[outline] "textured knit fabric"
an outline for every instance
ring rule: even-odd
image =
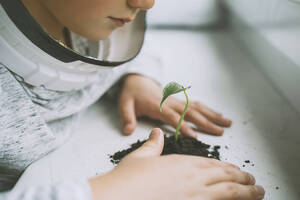
[[[58,183],[54,185],[42,185],[30,187],[28,189],[21,191],[14,191],[5,195],[3,193],[2,199],[9,200],[90,200],[92,199],[91,194],[90,188],[88,182],[85,180],[75,180],[71,181]],[[1,195],[0,198],[1,200]]]
[[[77,122],[78,118],[77,113],[95,102],[124,75],[131,73],[136,73],[145,75],[159,82],[158,76],[161,79],[160,61],[146,49],[140,53],[138,57],[132,61],[119,67],[103,72],[98,72],[98,82],[94,83],[80,90],[76,90],[68,92],[61,92],[48,90],[43,87],[34,87],[28,84],[21,78],[8,70],[8,68],[0,63],[0,164],[0,191],[10,190],[17,181],[22,173],[30,164],[46,155],[60,146],[69,138]],[[30,199],[51,199],[55,200],[68,199],[89,199],[90,197],[87,182],[82,182],[74,182],[64,183],[57,185],[39,186],[33,187],[25,191],[15,191],[7,194],[17,194],[13,200]],[[0,199],[5,197],[0,192]],[[118,87],[114,89],[118,92]]]
[[[14,185],[18,178],[27,166],[34,161],[40,158],[51,151],[54,147],[53,142],[55,138],[45,121],[41,116],[37,107],[26,93],[22,87],[8,70],[2,65],[0,65],[0,130],[0,187],[2,191],[9,189]]]

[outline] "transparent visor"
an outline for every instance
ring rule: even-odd
[[[90,41],[76,34],[71,32],[66,29],[66,33],[71,41],[72,47],[69,47],[51,36],[42,27],[31,15],[20,0],[1,0],[0,2],[7,14],[20,31],[34,44],[49,55],[65,63],[69,63],[79,61],[95,65],[110,67],[115,67],[125,63],[131,60],[138,55],[143,44],[146,27],[146,12],[144,11],[139,12],[134,21],[126,24],[122,27],[116,29],[107,39],[99,41]]]

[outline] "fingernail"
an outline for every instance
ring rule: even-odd
[[[217,126],[215,126],[216,131],[217,129],[217,134],[219,135],[223,135],[224,131],[224,129]]]
[[[123,129],[124,132],[128,134],[129,133],[133,130],[132,129],[133,125],[131,124],[126,124]]]
[[[154,128],[156,129],[153,129],[149,137],[149,139],[155,139],[159,138],[162,133],[162,130],[158,128]]]
[[[262,199],[264,197],[265,191],[263,187],[259,185],[258,185],[254,186],[254,187],[258,195],[258,199]]]
[[[256,182],[255,177],[253,175],[249,174],[250,178],[250,183],[254,185]]]
[[[232,120],[226,119],[225,120],[228,125],[228,126],[232,125]]]

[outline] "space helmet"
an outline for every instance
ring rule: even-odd
[[[134,21],[122,27],[115,30],[107,39],[99,41],[88,41],[96,47],[97,51],[90,55],[68,47],[48,34],[45,30],[32,16],[20,0],[0,0],[0,63],[7,67],[11,72],[16,74],[23,79],[23,81],[33,86],[42,86],[47,89],[59,91],[68,91],[82,88],[94,82],[97,78],[97,74],[102,71],[110,70],[134,59],[140,51],[143,44],[146,27],[146,11],[139,12]]]

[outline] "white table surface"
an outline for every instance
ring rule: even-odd
[[[198,139],[210,144],[222,146],[221,151],[222,160],[226,160],[241,166],[246,165],[245,170],[255,175],[257,182],[266,188],[266,200],[299,200],[300,174],[299,170],[300,160],[300,129],[299,125],[300,117],[261,74],[254,61],[245,54],[228,32],[211,32],[149,31],[149,39],[159,39],[145,46],[159,52],[165,66],[165,82],[176,81],[186,85],[192,85],[189,95],[194,100],[200,100],[216,110],[221,112],[233,120],[233,126],[225,131],[224,137],[216,137],[198,133]],[[109,171],[114,166],[110,163],[108,155],[125,148],[138,139],[146,139],[152,128],[162,124],[145,120],[139,121],[138,127],[133,135],[128,137],[124,136],[120,133],[119,117],[116,106],[113,102],[107,99],[102,99],[96,104],[90,107],[83,113],[81,122],[77,130],[67,143],[59,149],[33,164],[26,171],[17,184],[16,189],[40,183],[51,183],[72,178],[89,177]],[[244,160],[250,160],[254,165],[244,164]],[[224,149],[225,144],[230,149]],[[181,94],[178,98],[184,98]]]

